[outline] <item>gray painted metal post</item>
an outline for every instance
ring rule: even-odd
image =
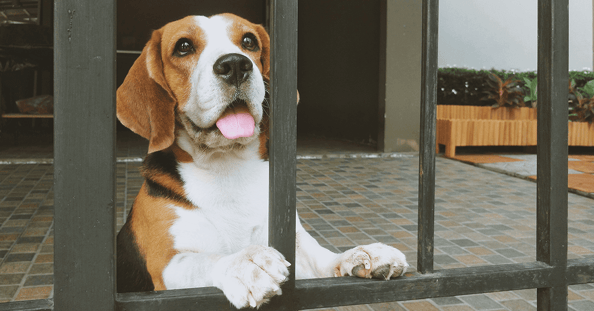
[[[292,265],[290,269],[290,278],[283,286],[283,293],[282,300],[283,304],[271,305],[269,310],[296,310],[291,302],[295,286],[295,236],[296,214],[296,141],[297,75],[297,1],[282,1],[272,0],[271,7],[271,86],[270,92],[271,106],[270,124],[271,128],[270,145],[270,187],[269,244],[281,252]]]
[[[55,158],[54,181],[55,201],[55,287],[54,310],[115,310],[115,116],[115,76],[116,0],[93,1],[63,0],[55,2],[54,47],[55,107],[54,146]]]
[[[547,263],[555,268],[552,274],[552,287],[538,288],[537,301],[539,310],[567,310],[567,291],[566,271],[567,267],[568,193],[567,183],[568,133],[568,29],[568,0],[543,0],[538,2],[538,132],[537,203],[537,260]]]
[[[434,247],[434,220],[435,186],[435,163],[436,129],[437,91],[437,75],[438,27],[439,4],[438,0],[423,0],[422,73],[421,98],[421,120],[419,164],[418,221],[418,243],[417,270],[422,273],[428,273],[433,271]]]

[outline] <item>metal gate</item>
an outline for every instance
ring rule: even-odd
[[[55,295],[53,299],[0,304],[0,310],[233,310],[219,289],[204,288],[144,293],[116,294],[115,282],[115,70],[116,0],[62,0],[55,2],[55,96],[56,100],[55,133]],[[534,262],[433,271],[434,234],[435,154],[438,0],[423,0],[423,29],[421,138],[419,185],[418,274],[387,282],[354,278],[315,279],[294,281],[294,270],[281,295],[261,310],[291,310],[418,299],[532,288],[538,288],[538,310],[567,310],[567,285],[594,282],[594,258],[567,260],[567,91],[568,69],[568,0],[538,0],[538,78],[539,98],[538,121],[537,256]],[[294,263],[295,220],[296,108],[293,103],[296,96],[297,1],[272,0],[271,13],[273,130],[271,140],[270,243]]]

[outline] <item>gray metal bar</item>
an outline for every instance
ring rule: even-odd
[[[555,269],[541,262],[527,263],[442,270],[427,274],[418,274],[408,277],[387,281],[350,277],[297,280],[292,308],[305,309],[322,308],[358,304],[387,302],[470,294],[551,286],[550,277]],[[214,310],[218,311],[233,310],[221,292],[213,288],[143,293],[118,294],[119,310],[142,310],[146,311],[169,310],[193,310],[192,306],[200,306],[200,310]],[[266,305],[259,310],[279,310],[275,305]]]
[[[594,283],[594,258],[590,257],[585,259],[576,259],[568,260],[568,262],[566,274],[567,284],[571,285],[575,284],[579,284]]]
[[[438,0],[423,0],[423,29],[421,103],[421,120],[419,166],[418,219],[418,243],[417,270],[422,273],[433,272],[434,234],[435,175],[436,116],[437,104],[437,78],[438,26],[439,4]]]
[[[281,299],[273,299],[271,303],[275,310],[296,310],[291,302],[295,284],[295,237],[296,215],[296,135],[297,81],[297,1],[284,1],[272,0],[270,9],[271,19],[271,74],[270,95],[271,103],[270,126],[270,181],[269,202],[270,206],[269,225],[269,244],[281,252],[292,265],[290,269],[290,279],[283,286],[283,295]]]
[[[18,311],[16,310],[23,311],[50,311],[54,310],[53,307],[53,299],[45,299],[43,300],[37,300],[19,301],[4,303],[0,303],[0,311]]]
[[[54,276],[55,292],[55,310],[114,310],[115,306],[115,138],[115,76],[116,0],[91,1],[63,0],[55,2],[54,40],[55,44],[54,62],[55,92],[54,148],[55,236],[55,272]]]
[[[540,0],[538,4],[538,130],[537,205],[537,260],[547,263],[556,269],[552,277],[552,286],[538,289],[537,300],[539,310],[567,310],[567,285],[565,277],[567,260],[568,192],[567,188],[568,128],[568,30],[568,0]]]

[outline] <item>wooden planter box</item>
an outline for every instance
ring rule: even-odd
[[[445,156],[454,158],[456,146],[535,146],[537,142],[537,116],[535,108],[512,108],[504,107],[498,108],[471,106],[461,106],[437,105],[437,133],[436,140],[438,153],[440,144],[445,146]],[[594,125],[586,122],[568,122],[569,137],[567,142],[571,146],[594,146]]]

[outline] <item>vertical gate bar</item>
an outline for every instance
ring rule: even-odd
[[[418,243],[417,270],[422,273],[428,273],[433,271],[434,247],[434,214],[435,192],[435,159],[437,92],[437,76],[438,26],[439,4],[438,0],[423,0],[422,61],[421,108],[421,121],[419,167],[418,218]]]
[[[55,108],[54,143],[55,241],[54,310],[115,310],[115,127],[115,76],[116,0],[62,0],[55,2],[54,47]]]
[[[549,288],[538,288],[537,301],[539,310],[567,310],[567,285],[565,276],[567,260],[568,198],[568,143],[568,96],[568,0],[540,0],[538,4],[538,128],[537,187],[537,260],[556,267],[552,276],[553,286]]]
[[[297,92],[297,1],[282,1],[272,0],[271,7],[271,40],[270,97],[271,101],[270,128],[270,185],[269,202],[270,206],[269,225],[269,244],[283,254],[288,261],[292,263],[290,270],[290,279],[283,286],[283,292],[284,300],[291,297],[295,286],[295,237],[296,215],[296,124]],[[294,310],[292,304],[285,303],[282,310]]]

